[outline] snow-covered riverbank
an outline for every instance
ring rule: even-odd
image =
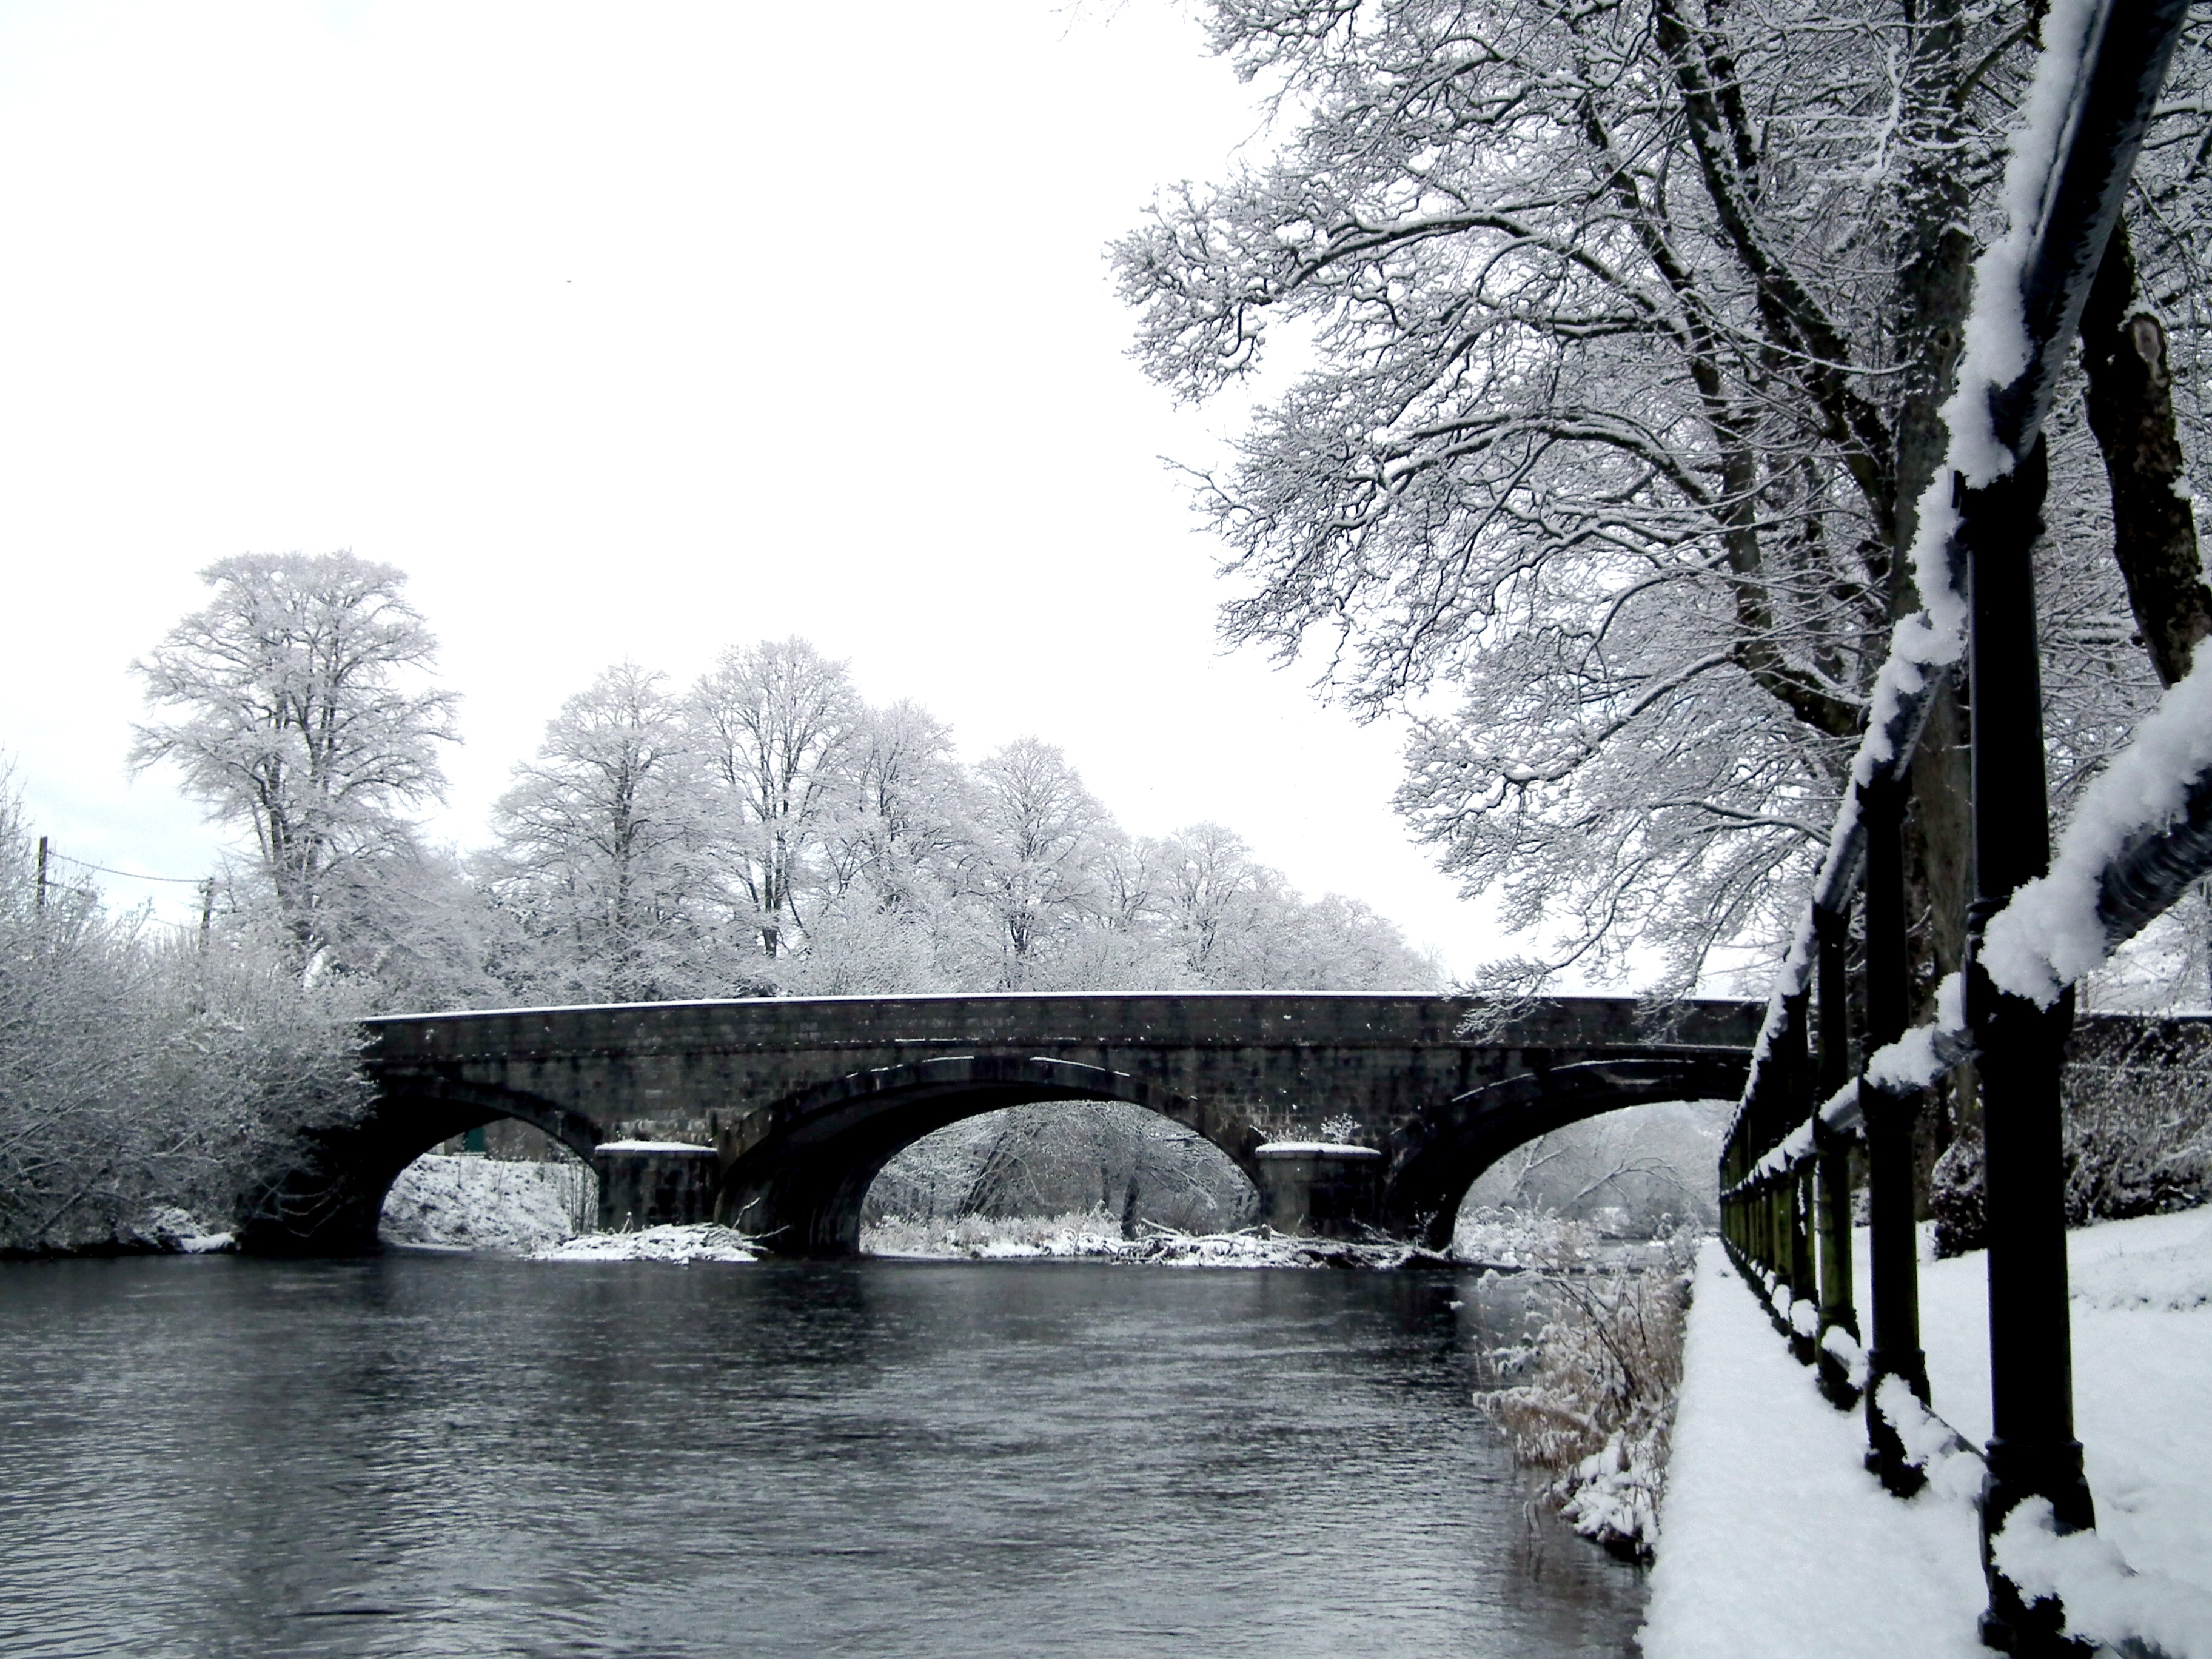
[[[1125,1237],[1102,1209],[1055,1218],[965,1218],[953,1222],[886,1221],[863,1232],[863,1249],[882,1257],[933,1260],[1083,1259],[1157,1266],[1239,1267],[1447,1267],[1457,1265],[1445,1255],[1399,1243],[1358,1243],[1279,1235],[1262,1227],[1197,1235],[1162,1227],[1143,1226],[1135,1237]]]
[[[1979,1468],[1964,1457],[1909,1503],[1892,1498],[1863,1468],[1863,1419],[1827,1406],[1715,1243],[1700,1255],[1644,1647],[1649,1659],[1821,1659],[1878,1654],[1978,1656],[1975,1620],[1984,1602],[1972,1494]],[[2089,1548],[2114,1550],[2138,1577],[2075,1563],[2078,1611],[2153,1621],[2170,1659],[2212,1654],[2212,1209],[2086,1228],[2069,1236],[2075,1413],[2100,1529]],[[1923,1328],[1935,1408],[1972,1442],[1988,1437],[1986,1264],[1980,1254],[1922,1267]]]
[[[409,1165],[395,1181],[383,1208],[378,1233],[386,1243],[525,1254],[556,1244],[586,1226],[596,1194],[592,1172],[580,1164],[527,1162],[430,1154]]]

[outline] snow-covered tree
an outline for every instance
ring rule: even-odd
[[[969,844],[961,872],[962,890],[987,915],[1001,954],[999,981],[1008,989],[1030,987],[1039,962],[1060,940],[1097,914],[1103,896],[1096,863],[1108,817],[1058,747],[1024,737],[987,757],[975,769]]]
[[[1214,989],[1434,990],[1443,977],[1436,962],[1407,945],[1396,927],[1363,904],[1333,893],[1310,902],[1292,890],[1280,872],[1257,861],[1243,839],[1220,824],[1203,822],[1146,845],[1153,902],[1170,947],[1194,983]]]
[[[1230,639],[1322,654],[1325,679],[1355,711],[1413,719],[1400,808],[1468,892],[1499,891],[1508,925],[1543,931],[1548,948],[1516,976],[1617,970],[1637,946],[1659,951],[1671,983],[1693,982],[1717,947],[1785,933],[1831,816],[1892,622],[1917,604],[1903,552],[1944,441],[1936,410],[1959,341],[1976,228],[1991,211],[1997,150],[2033,42],[2032,19],[1950,0],[1797,0],[1751,9],[1702,0],[1215,0],[1206,8],[1215,48],[1279,87],[1279,149],[1217,188],[1170,190],[1116,255],[1147,370],[1191,399],[1249,380],[1285,329],[1313,365],[1260,408],[1230,469],[1200,483],[1240,586],[1223,611]],[[1954,963],[1966,895],[1963,726],[1947,696],[1917,763],[1914,873],[1934,926],[1925,948]]]
[[[1255,903],[1266,883],[1244,841],[1225,827],[1210,822],[1195,824],[1146,846],[1145,866],[1150,878],[1148,897],[1164,923],[1170,942],[1196,982],[1211,984],[1240,941],[1260,924]]]
[[[842,815],[833,826],[831,855],[836,889],[842,894],[857,887],[883,908],[928,904],[940,899],[955,878],[964,837],[967,783],[954,754],[950,727],[913,701],[902,699],[883,709],[868,711],[852,752],[852,781]]]
[[[843,663],[825,659],[806,641],[795,638],[726,651],[692,691],[684,708],[693,740],[717,797],[714,811],[720,866],[733,887],[764,956],[773,959],[800,942],[812,902],[832,884],[827,844],[840,819],[855,807],[869,716]]]
[[[678,703],[664,691],[665,675],[626,661],[605,670],[589,689],[568,699],[551,722],[536,760],[516,768],[516,782],[495,808],[495,853],[489,866],[492,888],[537,947],[534,977],[546,994],[583,1000],[634,1000],[735,993],[745,988],[716,932],[707,864],[706,793]]]
[[[362,864],[407,851],[413,811],[442,795],[438,744],[458,740],[452,723],[456,694],[423,684],[436,645],[422,618],[400,596],[406,579],[400,570],[341,551],[325,555],[246,555],[220,561],[200,574],[214,594],[209,606],[182,621],[148,658],[133,665],[150,704],[176,715],[136,727],[130,758],[137,769],[170,761],[216,820],[246,825],[253,836],[257,872],[267,886],[298,969],[311,972],[335,941],[329,911],[336,884]]]

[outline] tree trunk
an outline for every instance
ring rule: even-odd
[[[1944,463],[1949,434],[1937,410],[1949,392],[1970,304],[1973,253],[1966,182],[1956,162],[1964,131],[1960,0],[1927,0],[1904,8],[1913,29],[1905,79],[1906,161],[1901,181],[1904,233],[1897,251],[1898,356],[1905,372],[1896,422],[1897,526],[1888,581],[1893,618],[1903,618],[1922,605],[1908,554],[1917,532],[1919,499]],[[1907,947],[1916,1018],[1925,1015],[1936,982],[1963,963],[1966,910],[1971,896],[1971,764],[1966,703],[1960,684],[1948,675],[1937,686],[1909,773],[1911,799],[1903,836],[1908,912]],[[1917,1115],[1914,1165],[1915,1211],[1926,1213],[1929,1170],[1948,1143],[1955,1117],[1940,1089]],[[1961,1073],[1955,1079],[1971,1098],[1972,1085]]]
[[[1949,390],[1970,301],[1972,258],[1966,184],[1955,161],[1963,132],[1959,0],[1933,0],[1905,9],[1913,27],[1905,81],[1906,162],[1901,183],[1904,234],[1897,251],[1898,357],[1905,371],[1896,428],[1897,527],[1888,582],[1893,620],[1918,610],[1922,599],[1907,556],[1918,528],[1918,500],[1943,463],[1949,434],[1937,410]],[[1929,716],[1911,769],[1912,806],[1906,821],[1906,867],[1912,923],[1908,940],[1917,1002],[1961,962],[1970,869],[1970,771],[1964,700],[1948,680],[1936,690]]]
[[[2083,313],[2081,328],[2087,378],[2086,413],[2102,453],[2109,480],[2115,532],[2115,551],[2142,643],[2164,684],[2170,686],[2189,672],[2195,644],[2212,634],[2212,592],[2205,585],[2172,405],[2164,330],[2154,317],[2132,308],[2137,276],[2124,222],[2116,226]]]

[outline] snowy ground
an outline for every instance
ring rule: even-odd
[[[578,1230],[581,1212],[593,1192],[592,1173],[579,1164],[514,1161],[431,1154],[416,1159],[396,1180],[380,1217],[379,1237],[392,1243],[527,1253],[566,1239]]]
[[[591,1172],[580,1165],[433,1155],[418,1159],[397,1180],[382,1212],[379,1235],[388,1243],[426,1248],[493,1250],[549,1261],[748,1262],[758,1255],[743,1235],[717,1225],[660,1226],[620,1233],[583,1232],[595,1207]]]
[[[1955,1468],[1909,1503],[1890,1498],[1863,1468],[1863,1418],[1829,1407],[1715,1243],[1701,1252],[1644,1647],[1649,1659],[1731,1659],[1731,1656],[1981,1656],[1974,1621],[1984,1601],[1971,1486]],[[2142,1576],[2129,1581],[2091,1572],[2076,1583],[2109,1591],[2116,1606],[2146,1611],[2173,1659],[2212,1652],[2212,1210],[2083,1229],[2069,1237],[2076,1415],[2103,1540]],[[1985,1264],[1978,1255],[1923,1266],[1923,1317],[1935,1408],[1972,1441],[1988,1437]],[[1864,1235],[1857,1255],[1864,1306]],[[2068,1603],[2089,1606],[2088,1587]]]

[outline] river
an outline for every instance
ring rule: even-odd
[[[1242,1655],[1543,1659],[1629,1653],[1644,1595],[1639,1574],[1529,1514],[1507,1449],[1468,1400],[1516,1292],[1457,1274],[1146,1269],[1080,1263],[558,1264],[397,1251],[337,1262],[165,1257],[0,1265],[0,1653],[32,1656],[800,1656]]]

